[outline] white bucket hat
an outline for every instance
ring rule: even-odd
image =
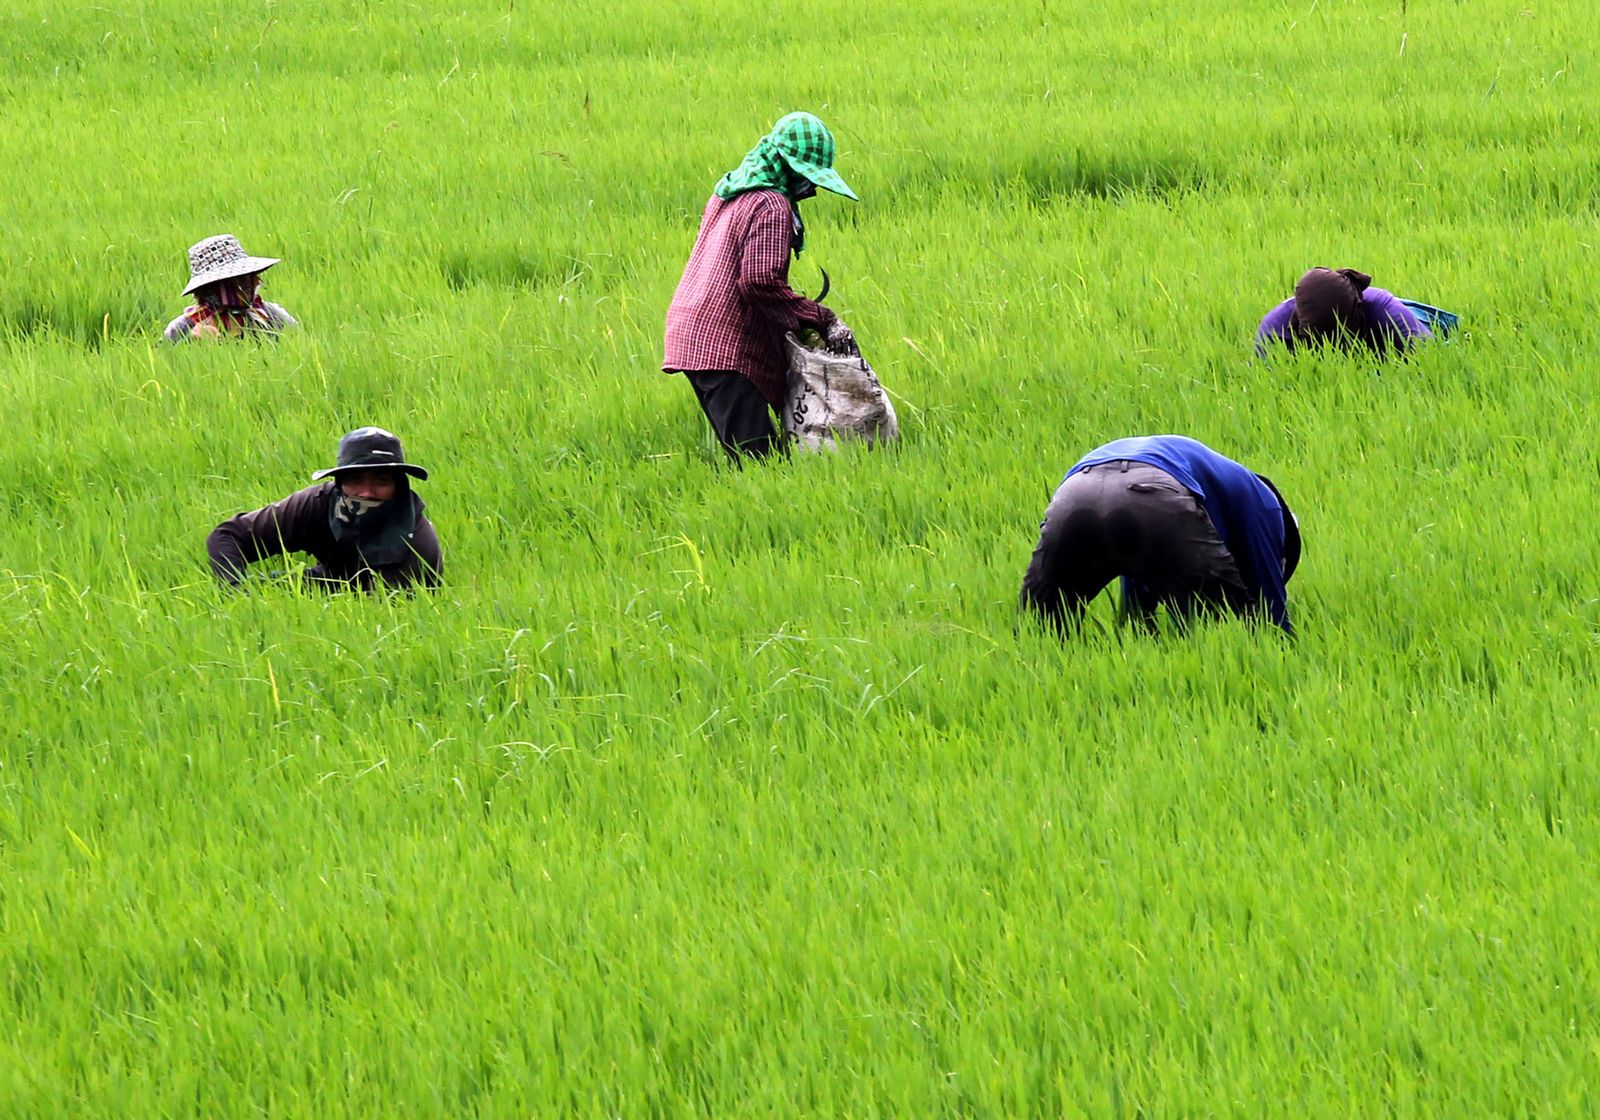
[[[245,253],[236,237],[225,234],[207,238],[188,248],[188,257],[191,274],[188,285],[182,293],[186,295],[205,285],[218,281],[261,272],[280,261],[276,258],[253,257]]]

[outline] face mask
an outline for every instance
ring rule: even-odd
[[[337,492],[330,519],[330,527],[337,541],[359,534],[362,525],[373,525],[380,519],[379,514],[388,503],[384,501],[365,499]]]
[[[402,562],[410,552],[410,538],[415,528],[416,512],[409,492],[402,492],[389,501],[364,499],[336,491],[329,513],[329,526],[334,539],[342,544],[353,544],[368,566],[386,566]]]

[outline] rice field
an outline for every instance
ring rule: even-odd
[[[1600,769],[1595,712],[1600,600],[1593,405],[1600,96],[1583,5],[1450,0],[980,6],[951,1],[581,8],[534,2],[9,0],[0,16],[0,342],[7,436],[0,449],[0,1117],[1020,1116],[1582,1116],[1600,1109],[1600,954],[1593,931]],[[830,122],[859,202],[814,199],[793,283],[815,293],[821,272],[900,411],[900,445],[726,470],[686,383],[658,372],[662,318],[711,186],[782,113],[805,107]],[[1049,493],[1080,454],[1115,436],[1184,432],[1272,476],[1301,517],[1306,557],[1289,590],[1299,640],[1224,623],[1150,637],[1115,630],[1109,594],[1084,634],[1062,644],[1016,614],[1016,593]],[[416,598],[227,594],[212,585],[202,541],[216,522],[302,487],[347,429],[374,422],[401,434],[444,545],[446,587]],[[1380,286],[1460,313],[1467,335],[1383,368],[1336,353],[1251,362],[1254,325],[1311,264],[1361,267]],[[164,347],[160,328],[184,307],[185,247],[220,231],[282,261],[262,287],[305,325],[274,345]]]

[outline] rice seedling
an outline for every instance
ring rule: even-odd
[[[0,1113],[9,1116],[1011,1115],[1579,1115],[1595,1111],[1597,959],[1586,916],[1595,832],[1596,468],[1584,371],[1599,342],[1593,292],[1596,94],[1580,6],[1310,3],[1271,7],[916,3],[587,8],[466,0],[450,5],[11,1],[2,29],[0,336],[9,403],[0,481]],[[815,292],[821,270],[899,409],[902,443],[732,472],[719,465],[687,386],[657,372],[662,317],[711,184],[780,113],[804,106],[830,121],[861,204],[815,200],[794,282]],[[1290,591],[1298,642],[1224,623],[1152,639],[1114,631],[1109,595],[1082,636],[1062,644],[1016,616],[1016,589],[1050,491],[1080,453],[1111,437],[1161,431],[1189,433],[1273,476],[1301,514],[1308,550]],[[434,475],[420,487],[445,544],[446,587],[418,598],[335,598],[215,589],[201,547],[211,525],[302,486],[345,429],[386,425]],[[1383,368],[1333,355],[1251,362],[1252,328],[1309,264],[1358,265],[1386,288],[1461,312],[1469,336]],[[163,347],[159,328],[182,307],[183,248],[223,230],[283,261],[264,284],[305,326],[274,345]]]

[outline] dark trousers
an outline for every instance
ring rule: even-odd
[[[1088,468],[1066,479],[1054,494],[1045,516],[1039,540],[1023,580],[1021,606],[1036,612],[1060,632],[1081,620],[1085,608],[1113,578],[1123,577],[1122,616],[1154,629],[1156,608],[1164,604],[1181,626],[1201,612],[1246,614],[1255,609],[1255,598],[1245,588],[1237,566],[1197,497],[1168,473],[1138,462],[1120,461]]]
[[[749,379],[735,371],[684,371],[719,442],[736,465],[743,457],[764,458],[779,447],[769,404]]]

